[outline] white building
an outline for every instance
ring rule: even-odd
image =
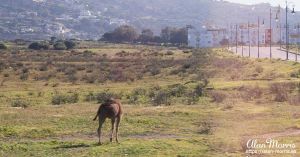
[[[238,44],[239,45],[243,44],[244,45],[249,45],[254,46],[258,45],[258,39],[260,45],[264,45],[270,42],[270,29],[269,29],[264,26],[260,26],[258,29],[257,25],[251,24],[249,24],[249,28],[248,29],[248,24],[241,24],[239,25],[231,26],[228,34],[230,38],[229,39],[230,44],[234,46],[234,45]]]
[[[209,29],[203,28],[199,30],[198,30],[194,28],[188,30],[188,46],[191,47],[216,47],[221,46],[221,41],[225,39],[228,39],[228,37],[226,29],[212,28],[207,28]]]
[[[257,46],[258,44],[261,46],[268,46],[272,41],[272,44],[279,44],[280,42],[285,45],[286,41],[286,28],[278,26],[278,24],[274,24],[270,31],[269,25],[260,25],[258,29],[258,24],[250,24],[248,29],[248,23],[243,24],[233,25],[226,29],[214,28],[203,28],[199,29],[193,28],[188,30],[188,46],[193,47],[218,47],[222,45],[221,42],[227,40],[231,46],[235,46],[236,44],[241,45],[246,45]],[[300,43],[300,26],[296,25],[290,27],[288,31],[289,37],[289,44],[295,44]]]

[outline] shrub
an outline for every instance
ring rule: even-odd
[[[66,49],[71,49],[75,48],[76,44],[75,42],[70,40],[66,40],[65,42],[64,40],[64,43],[66,47]]]
[[[194,88],[194,92],[196,96],[200,97],[204,95],[204,88],[208,85],[205,83],[203,84],[199,84]]]
[[[27,108],[29,105],[29,103],[25,100],[19,98],[17,99],[13,99],[11,102],[11,107],[16,107]]]
[[[250,100],[257,99],[261,98],[263,93],[263,89],[258,86],[254,86],[256,87],[242,87],[242,89],[240,89],[244,91],[242,95],[242,98],[249,101]]]
[[[192,51],[188,50],[184,50],[181,52],[186,53],[190,53]]]
[[[28,73],[22,73],[20,76],[20,80],[24,81],[28,79],[29,75]]]
[[[296,95],[290,96],[289,99],[289,104],[294,105],[300,105],[300,94],[298,94]]]
[[[0,43],[0,49],[4,50],[8,48],[4,43]]]
[[[226,95],[222,92],[218,91],[213,91],[209,93],[211,94],[210,95],[212,99],[212,102],[220,103],[224,101],[226,99]]]
[[[94,93],[90,91],[90,92],[86,95],[84,100],[88,102],[95,101],[96,101],[96,97]]]
[[[168,51],[167,50],[166,55],[174,55],[174,52],[170,51]]]
[[[300,76],[300,70],[298,70],[296,71],[291,73],[290,76],[295,78],[299,78]]]
[[[58,43],[57,41],[54,45],[54,49],[57,50],[66,50],[67,48],[64,42],[60,41]]]
[[[169,96],[168,92],[162,90],[158,92],[154,95],[154,96],[152,100],[153,105],[158,106],[163,104],[168,105],[172,104],[170,102],[170,94]]]
[[[291,88],[287,85],[289,84],[283,83],[273,83],[272,85],[271,83],[270,89],[271,93],[275,95],[275,96],[274,100],[278,102],[283,102],[288,100],[288,93],[290,89]]]
[[[84,75],[81,79],[85,81],[86,83],[90,83],[91,84],[96,82],[97,80],[97,76],[94,74],[90,75]]]
[[[160,74],[161,71],[159,67],[155,66],[154,66],[149,69],[149,70],[152,76],[154,76]]]
[[[169,93],[171,96],[180,97],[184,95],[187,89],[188,88],[181,84],[175,84],[173,85],[172,85],[168,87],[169,89]]]
[[[67,76],[68,80],[69,81],[73,83],[74,83],[79,79],[75,76],[77,75],[71,74]]]
[[[261,73],[265,70],[264,69],[262,66],[258,65],[259,66],[256,66],[255,70],[257,73]]]
[[[143,102],[142,100],[146,100],[145,99],[147,96],[147,91],[145,89],[139,88],[137,88],[133,90],[129,96],[128,94],[129,103],[135,104]]]
[[[46,42],[35,42],[31,43],[28,47],[30,49],[36,50],[40,50],[44,49],[45,50],[49,49],[49,44]]]
[[[70,103],[77,103],[79,101],[79,97],[78,93],[74,93],[70,95],[63,95],[57,94],[52,97],[52,101],[51,101],[53,105],[58,105]]]
[[[96,95],[96,99],[98,103],[103,103],[108,100],[112,98],[117,98],[121,97],[117,95],[118,94],[113,93],[106,91],[108,92],[104,92],[98,93]]]
[[[207,122],[203,121],[205,122],[201,122],[200,125],[198,132],[200,134],[211,134],[212,132],[212,127],[211,122]]]
[[[47,71],[48,70],[48,66],[46,64],[42,64],[41,66],[40,64],[39,70],[42,71]]]

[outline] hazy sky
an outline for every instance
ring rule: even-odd
[[[226,0],[224,1],[236,2],[234,3],[250,4],[265,3],[269,3],[273,5],[274,6],[278,6],[280,3],[281,7],[285,7],[285,0]],[[300,0],[288,0],[289,5],[290,9],[294,5],[296,10],[299,11],[300,11]]]

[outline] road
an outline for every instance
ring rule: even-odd
[[[281,51],[279,47],[272,47],[272,58],[275,59],[279,59],[286,60],[286,51],[282,50]],[[268,47],[260,47],[259,59],[260,58],[270,58],[270,48]],[[242,50],[242,48],[240,45],[237,49],[237,54],[241,56],[249,57],[249,48],[248,46],[244,46]],[[258,58],[258,47],[251,47],[250,50],[250,57],[253,58]],[[289,53],[288,58],[289,61],[296,61],[296,57],[297,58],[297,62],[300,62],[300,56],[299,54],[297,55],[293,53]],[[228,49],[234,53],[236,53],[236,47],[231,47]]]

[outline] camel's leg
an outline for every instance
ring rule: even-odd
[[[97,131],[99,139],[99,145],[103,144],[101,142],[101,132],[102,126],[105,121],[105,118],[104,117],[100,117],[99,115],[99,127]]]
[[[110,142],[112,142],[114,129],[115,123],[115,118],[112,118],[111,121],[111,131],[110,138]]]
[[[122,117],[118,117],[116,121],[116,142],[119,143],[118,138],[118,134],[119,126],[121,118]]]

